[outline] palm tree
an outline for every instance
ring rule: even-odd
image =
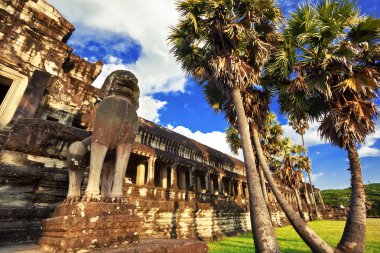
[[[237,155],[239,150],[241,147],[241,140],[239,135],[239,131],[233,126],[229,126],[226,130],[226,140],[229,146],[231,151],[236,155]],[[259,176],[261,187],[262,192],[267,205],[269,204],[268,193],[266,188],[265,177],[262,169],[260,165],[259,164],[256,168],[259,175]],[[259,159],[255,156],[255,160]],[[255,155],[258,154],[255,151]]]
[[[276,159],[282,155],[284,149],[290,149],[289,141],[286,142],[281,139],[283,132],[281,126],[276,120],[276,116],[272,113],[268,113],[269,109],[269,100],[268,95],[265,90],[256,88],[246,92],[252,94],[243,96],[245,108],[250,126],[251,134],[259,161],[263,172],[277,200],[290,222],[301,237],[314,252],[333,252],[333,249],[325,242],[312,230],[308,227],[306,222],[299,215],[303,217],[302,208],[298,209],[302,211],[297,214],[282,193],[272,176],[271,172],[267,163],[267,158],[273,171],[280,167],[283,162]],[[224,111],[228,120],[232,125],[236,125],[236,115],[231,100],[228,95],[219,93],[211,83],[204,90],[208,103],[217,111]],[[235,135],[228,137],[229,142],[233,142],[232,149],[236,149],[239,144],[238,137]],[[260,125],[261,139],[257,129]],[[297,203],[301,203],[300,199],[298,194]],[[262,185],[265,179],[261,179]]]
[[[355,2],[348,0],[333,1],[329,0],[320,0],[317,4],[300,6],[292,15],[284,31],[282,44],[279,48],[270,64],[268,72],[272,80],[276,78],[279,85],[279,100],[281,104],[282,111],[300,117],[305,116],[311,120],[319,120],[321,124],[319,130],[322,137],[331,143],[347,150],[350,166],[352,191],[351,196],[350,209],[343,235],[337,248],[351,252],[364,252],[366,219],[365,198],[361,169],[356,145],[364,142],[367,135],[373,133],[375,129],[374,119],[378,114],[374,101],[380,86],[379,63],[380,20],[374,18],[361,15]]]
[[[278,252],[279,250],[268,210],[261,190],[251,143],[247,121],[242,101],[241,91],[258,82],[264,65],[269,57],[273,48],[271,44],[276,39],[275,32],[275,23],[280,15],[279,11],[274,5],[273,0],[256,1],[252,0],[231,1],[213,0],[185,0],[177,3],[177,7],[182,17],[177,26],[173,27],[169,39],[172,48],[172,52],[181,64],[184,71],[195,77],[200,84],[206,85],[210,82],[218,85],[219,90],[225,93],[230,93],[235,107],[245,162],[250,203],[251,221],[256,252]]]
[[[226,140],[232,152],[236,155],[237,155],[239,150],[241,147],[241,140],[239,134],[239,130],[232,126],[229,126],[226,130]]]
[[[315,233],[292,207],[287,201],[273,178],[264,154],[263,150],[261,147],[260,139],[258,131],[254,129],[252,133],[256,149],[259,157],[260,164],[261,164],[266,178],[278,202],[292,225],[296,231],[313,252],[334,252],[334,250],[323,240]],[[281,139],[282,131],[280,124],[275,122],[275,117],[269,113],[269,117],[264,122],[267,127],[263,128],[262,138],[264,143],[264,148],[267,154],[270,166],[273,171],[278,170],[285,162],[277,160],[280,156],[284,157],[284,150],[290,150],[290,141]],[[299,210],[301,215],[302,209],[300,207],[301,202],[298,194],[296,197]],[[294,159],[287,159],[288,167],[295,165]],[[296,190],[298,185],[294,185]],[[298,183],[298,180],[294,181]]]
[[[305,215],[304,217],[302,202],[299,189],[302,184],[302,175],[300,170],[295,169],[298,168],[299,156],[300,150],[301,152],[300,146],[292,144],[289,138],[283,139],[281,147],[282,151],[282,168],[275,171],[276,173],[282,181],[291,186],[294,190],[295,195],[299,213],[301,218],[305,221]]]
[[[289,124],[295,131],[295,132],[301,136],[302,144],[305,149],[305,159],[307,156],[307,149],[305,145],[304,136],[306,132],[306,131],[309,127],[309,124],[307,120],[303,118],[299,118],[294,115],[290,114],[292,115],[289,115]],[[318,218],[318,211],[315,199],[313,186],[311,176],[311,162],[309,158],[308,162],[306,159],[304,162],[304,168],[303,168],[307,173],[310,186],[311,190],[311,200],[314,206],[314,209],[316,217]]]

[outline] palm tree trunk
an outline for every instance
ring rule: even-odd
[[[271,253],[280,252],[275,235],[274,230],[267,206],[264,199],[260,184],[259,178],[256,169],[255,159],[250,138],[248,123],[243,106],[241,94],[239,88],[234,88],[232,91],[233,102],[236,109],[237,119],[239,126],[239,130],[242,142],[242,147],[246,169],[248,190],[249,196],[250,214],[252,229],[256,252],[266,252]]]
[[[315,213],[315,214],[317,218],[319,217],[318,212],[317,206],[314,193],[311,177],[310,172],[312,171],[308,170],[307,171],[308,177],[311,188],[311,200],[313,203],[315,210],[314,209]],[[305,135],[301,134],[302,144],[305,149],[306,150],[307,150],[305,144],[304,140],[304,136]],[[307,156],[307,151],[305,151],[305,155]]]
[[[315,198],[315,196],[313,188],[310,170],[307,170],[308,177],[310,185],[311,191],[310,189],[311,196],[311,200],[313,203],[316,217],[319,218],[317,206]]]
[[[258,162],[256,166],[259,174],[261,186],[264,198],[269,209],[269,202],[268,193],[266,187],[265,178],[263,170],[259,163]],[[253,126],[249,125],[250,130]],[[251,137],[251,142],[253,142],[252,138]],[[258,160],[256,156],[255,158],[257,160]],[[254,146],[252,146],[253,148],[254,150]],[[271,215],[270,211],[269,214]]]
[[[346,252],[365,252],[366,222],[366,217],[365,194],[362,175],[361,167],[359,158],[355,144],[351,146],[347,147],[349,163],[350,163],[351,183],[351,189],[350,208],[349,213],[343,234],[341,239],[338,245],[338,248],[343,250]]]
[[[299,193],[298,187],[297,189],[295,186],[294,191],[296,198],[297,205],[300,216],[304,221],[305,219],[305,217],[303,212],[302,203],[300,196],[300,191]]]
[[[289,221],[300,236],[303,240],[310,248],[314,252],[318,252],[333,253],[334,251],[328,244],[317,235],[297,213],[287,201],[285,197],[280,190],[273,178],[266,161],[261,145],[257,129],[252,129],[253,133],[253,138],[255,147],[257,152],[261,167],[262,167],[267,180],[279,204],[285,213]]]
[[[264,198],[268,206],[269,203],[268,196],[268,194],[266,188],[265,178],[262,167],[258,164],[257,165],[258,171],[259,173],[261,186],[263,193]]]

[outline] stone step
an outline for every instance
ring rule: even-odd
[[[193,253],[207,253],[208,251],[206,243],[200,241],[194,240],[172,239],[164,239],[149,238],[141,240],[137,245],[122,246],[122,245],[116,248],[112,247],[104,248],[96,248],[91,250],[91,252],[116,253],[141,253],[164,252],[170,252]],[[24,253],[49,253],[37,245],[29,243],[30,244],[10,245],[6,245],[0,248],[0,253],[7,253],[11,252]]]
[[[63,204],[57,207],[52,217],[43,221],[42,228],[42,235],[39,239],[39,244],[44,249],[54,252],[72,251],[76,252],[82,249],[87,249],[95,247],[105,247],[111,245],[126,245],[138,243],[141,230],[141,220],[138,216],[134,214],[135,210],[135,206],[130,204],[124,203],[88,202],[80,201],[72,204]]]

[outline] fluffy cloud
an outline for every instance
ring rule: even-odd
[[[376,141],[380,139],[380,122],[377,122],[376,129],[375,133],[374,134],[367,137],[366,142],[364,145],[362,145],[358,151],[360,157],[379,157],[380,155],[380,149],[375,147],[372,147],[375,145]]]
[[[304,136],[305,144],[308,147],[320,145],[326,143],[320,137],[318,133],[319,122],[314,122],[310,123],[310,127],[306,132]],[[284,131],[284,135],[285,137],[289,137],[294,144],[302,144],[302,140],[300,135],[295,132],[291,126],[287,124],[288,125],[282,125],[282,127]]]
[[[380,149],[375,147],[376,141],[380,139],[380,122],[377,122],[375,133],[367,137],[365,144],[361,145],[358,151],[360,157],[380,157]],[[311,123],[309,128],[304,136],[305,142],[306,147],[318,146],[316,145],[326,144],[326,142],[321,139],[318,130],[319,124],[320,123],[316,122]],[[291,126],[287,124],[288,125],[282,125],[284,132],[284,136],[289,137],[293,143],[298,144],[302,144],[301,136],[294,131]],[[316,154],[320,154],[318,151]]]
[[[311,173],[311,179],[314,185],[315,181],[316,181],[324,175],[324,173],[322,172],[318,173],[315,174]]]
[[[138,58],[134,63],[126,63],[119,59],[113,55],[108,55],[110,61],[107,61],[101,74],[93,85],[100,87],[107,75],[112,71],[116,69],[128,69],[135,73],[139,80],[140,89],[143,96],[150,95],[159,92],[183,92],[185,89],[186,79],[179,66],[169,52],[169,48],[167,44],[167,38],[169,31],[169,26],[176,24],[179,15],[175,9],[175,0],[141,0],[137,1],[131,0],[115,0],[111,1],[97,0],[50,0],[49,2],[59,10],[69,21],[74,23],[78,29],[82,27],[85,34],[93,38],[93,40],[106,36],[119,35],[116,37],[125,36],[125,44],[119,41],[116,45],[112,44],[110,49],[111,53],[119,47],[126,51],[131,43],[138,43],[140,50]],[[158,113],[157,109],[161,108],[165,102],[161,101],[156,101],[157,107],[151,107],[152,110],[147,118],[158,120]],[[150,106],[143,103],[146,101],[153,102],[146,97],[141,102],[141,107]],[[83,46],[80,40],[76,40],[73,45]],[[92,31],[98,31],[94,34],[87,34]],[[87,32],[85,28],[90,28]],[[78,33],[83,32],[79,29]]]
[[[151,121],[158,123],[159,121],[159,117],[160,115],[158,111],[166,105],[166,102],[157,100],[150,96],[142,96],[144,97],[140,97],[140,106],[137,112],[139,116]]]
[[[230,149],[229,146],[226,141],[225,134],[224,132],[216,131],[205,133],[199,131],[193,132],[189,129],[183,126],[179,126],[175,127],[171,125],[168,125],[167,128],[171,130],[187,137],[195,140],[203,144],[211,147],[224,153],[232,156],[237,158],[241,160],[243,160],[243,155],[241,150],[239,150],[239,154],[237,155],[233,154]]]

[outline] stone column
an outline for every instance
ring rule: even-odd
[[[145,183],[145,165],[143,161],[141,161],[137,166],[136,181],[136,185],[144,185]]]
[[[202,192],[201,178],[198,176],[196,176],[197,182],[197,192],[200,192],[198,193]]]
[[[161,184],[162,188],[167,188],[168,186],[167,170],[167,167],[162,167],[160,170],[160,174]]]
[[[155,165],[156,157],[149,157],[148,162],[148,170],[147,181],[147,185],[153,185],[154,187],[154,179]]]
[[[233,196],[232,187],[232,178],[230,178],[229,181],[229,186],[228,184],[229,190],[229,196]]]
[[[193,167],[189,169],[189,183],[190,191],[194,191],[194,192],[196,191],[195,182],[195,168]]]
[[[238,180],[238,194],[237,192],[238,198],[242,198],[242,184],[241,180]]]
[[[218,191],[219,195],[223,195],[223,189],[222,180],[223,176],[220,174],[219,174],[217,179],[218,181]]]
[[[181,171],[181,189],[186,190],[187,190],[186,179],[186,175],[185,171]]]
[[[245,193],[245,198],[248,199],[249,199],[249,197],[248,186],[246,182]]]
[[[214,181],[212,177],[211,176],[210,174],[210,193],[214,195],[215,195]]]
[[[210,191],[210,174],[211,173],[207,172],[205,174],[205,184],[206,192],[209,193]]]
[[[171,174],[171,188],[176,189],[178,189],[177,174],[177,165],[178,164],[174,163],[170,165],[171,172],[170,170]]]

